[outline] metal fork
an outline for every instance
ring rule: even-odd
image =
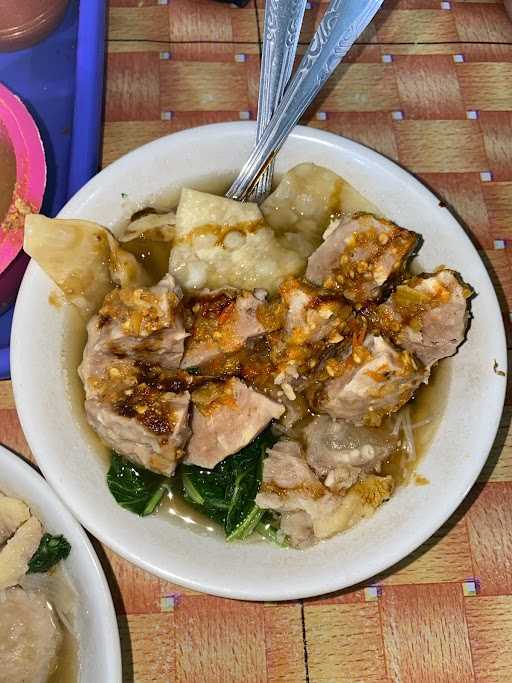
[[[306,5],[306,0],[267,0],[265,6],[264,30],[259,92],[256,142],[259,141],[277,106],[281,100],[286,86],[290,78]],[[252,201],[259,202],[265,198],[271,187],[273,172],[273,163],[270,163],[261,175],[249,197]]]
[[[329,5],[295,74],[287,87],[283,98],[263,132],[248,160],[226,194],[227,197],[243,201],[249,196],[261,173],[273,160],[278,151],[297,122],[358,37],[367,26],[381,6],[383,0],[331,0]]]

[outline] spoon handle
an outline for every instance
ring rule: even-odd
[[[225,195],[243,201],[258,180],[260,174],[273,159],[292,129],[358,37],[372,19],[384,0],[331,0],[329,5],[295,74],[286,89],[285,94],[239,175]]]
[[[267,0],[265,6],[265,12],[261,69],[259,92],[256,142],[259,141],[277,106],[281,100],[286,86],[290,78],[306,5],[306,0]],[[270,190],[273,173],[273,162],[267,167],[259,179],[250,197],[252,201],[261,202]]]

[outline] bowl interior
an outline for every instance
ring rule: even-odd
[[[97,558],[84,532],[42,477],[18,457],[0,446],[0,491],[24,500],[50,533],[63,534],[71,543],[72,551],[64,563],[65,569],[78,594],[78,607],[75,627],[79,645],[80,683],[96,683],[101,680],[121,682],[120,645],[115,614],[107,583]]]
[[[445,264],[460,271],[479,293],[473,304],[474,318],[467,343],[446,363],[450,369],[442,375],[447,399],[443,416],[419,470],[429,483],[424,486],[404,486],[371,518],[351,530],[305,551],[282,550],[257,541],[241,544],[226,544],[218,534],[212,534],[163,514],[142,520],[116,506],[105,485],[106,462],[98,457],[96,444],[73,397],[75,377],[67,371],[70,363],[76,367],[78,356],[70,359],[70,350],[78,333],[71,311],[47,305],[53,285],[34,262],[27,271],[16,306],[12,352],[13,376],[16,404],[29,443],[46,477],[85,526],[122,556],[166,579],[199,590],[231,597],[272,600],[299,598],[332,591],[366,579],[398,561],[429,537],[449,516],[469,490],[487,456],[496,432],[504,398],[505,378],[493,372],[494,360],[503,368],[507,367],[503,329],[496,297],[486,271],[468,237],[446,208],[421,184],[395,164],[363,146],[328,133],[299,127],[288,140],[277,160],[277,172],[282,172],[305,160],[324,165],[348,180],[389,218],[422,234],[425,241],[418,260],[423,271]],[[222,183],[239,169],[253,145],[255,125],[236,122],[193,129],[155,141],[121,158],[89,182],[63,209],[61,216],[87,218],[119,230],[133,212],[147,205],[170,202],[183,185],[201,186],[205,181]]]

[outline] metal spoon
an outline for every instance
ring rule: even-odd
[[[306,0],[267,0],[265,6],[262,58],[260,78],[258,108],[256,142],[259,141],[277,106],[281,100],[286,86],[290,78],[306,5]],[[273,163],[270,163],[260,177],[250,195],[250,200],[258,203],[263,200],[270,190],[273,173]]]
[[[262,172],[273,159],[291,131],[324,84],[331,75],[357,38],[370,22],[382,4],[383,0],[331,0],[329,5],[297,70],[286,90],[284,96],[239,175],[225,196],[243,201],[247,198]]]

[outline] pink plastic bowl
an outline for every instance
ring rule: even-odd
[[[21,100],[7,88],[0,84],[0,126],[7,135],[13,148],[16,161],[16,182],[11,209],[11,216],[13,215],[15,199],[19,199],[36,213],[40,209],[46,184],[46,167],[44,150],[37,126]],[[0,312],[14,299],[28,261],[27,257],[22,250],[23,242],[23,216],[16,213],[14,226],[0,225]]]

